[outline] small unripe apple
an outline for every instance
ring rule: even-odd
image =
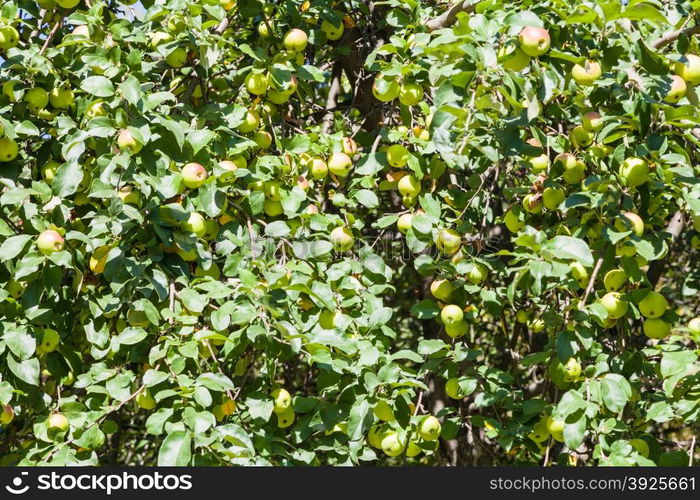
[[[572,382],[576,380],[580,376],[582,369],[580,364],[576,358],[570,357],[564,365],[564,373],[563,380],[566,382]]]
[[[275,388],[270,394],[273,400],[274,404],[273,411],[278,414],[286,411],[292,407],[292,396],[286,389],[282,388]]]
[[[106,116],[107,114],[107,110],[103,101],[94,101],[89,107],[86,111],[86,116],[89,120],[97,117]]]
[[[44,230],[38,237],[36,241],[37,246],[40,252],[45,255],[49,255],[55,252],[60,251],[64,248],[64,239],[56,230]]]
[[[117,194],[124,204],[127,204],[139,207],[141,206],[141,195],[139,191],[134,189],[132,186],[125,186],[120,188]]]
[[[412,226],[412,221],[413,215],[410,213],[405,213],[400,216],[397,221],[397,228],[402,234],[406,234]]]
[[[665,313],[668,308],[668,303],[665,297],[660,293],[651,290],[639,303],[638,306],[640,313],[647,318],[659,318]]]
[[[439,421],[436,417],[432,415],[428,415],[421,421],[418,427],[418,433],[424,440],[429,441],[433,441],[437,440],[440,435],[442,429]]]
[[[406,83],[401,86],[399,93],[399,100],[403,105],[408,106],[414,106],[420,103],[423,98],[423,87],[415,83]]]
[[[243,133],[247,133],[257,129],[260,125],[260,116],[257,111],[250,109],[245,114],[244,121],[238,126],[238,130]]]
[[[97,247],[92,254],[89,261],[89,267],[91,271],[95,274],[99,274],[103,273],[106,265],[108,254],[111,250],[111,246],[107,245]]]
[[[488,270],[485,265],[477,262],[473,266],[466,274],[467,280],[473,284],[479,284],[483,282],[487,278],[488,274]]]
[[[556,210],[566,197],[564,190],[558,187],[548,187],[543,190],[542,196],[542,200],[544,207],[550,210]]]
[[[171,67],[176,69],[183,67],[187,59],[187,51],[182,47],[177,47],[166,56],[165,60],[167,64]]]
[[[6,426],[13,420],[14,416],[14,412],[13,407],[8,404],[3,406],[0,415],[0,424]]]
[[[390,405],[384,400],[380,400],[373,408],[373,413],[376,418],[382,421],[389,422],[394,421],[395,417],[394,412]]]
[[[118,135],[117,140],[117,144],[120,149],[129,151],[132,154],[136,154],[141,150],[143,146],[132,134],[128,129],[122,129]]]
[[[572,77],[576,83],[582,86],[592,86],[602,75],[602,70],[600,65],[598,62],[590,60],[586,60],[583,65],[579,64],[574,65],[571,71]]]
[[[444,306],[441,312],[440,317],[443,323],[447,325],[457,323],[463,320],[464,312],[461,307],[453,304]]]
[[[144,390],[137,395],[135,399],[137,406],[143,409],[148,410],[153,410],[156,406],[156,402],[148,390]]]
[[[396,168],[401,168],[406,165],[409,157],[409,152],[403,145],[399,144],[393,144],[387,148],[386,153],[387,160],[390,165]]]
[[[421,191],[421,185],[419,181],[412,175],[405,175],[398,181],[398,189],[400,193],[404,196],[410,196],[415,197],[419,195]]]
[[[253,133],[252,139],[260,150],[265,150],[269,149],[272,144],[273,138],[269,132],[265,130],[259,130]]]
[[[550,164],[549,157],[545,152],[535,157],[531,157],[528,161],[532,169],[532,171],[536,173],[546,171]]]
[[[180,223],[180,226],[183,230],[194,234],[198,237],[203,237],[206,231],[206,222],[204,218],[200,213],[196,212],[192,212],[187,220]]]
[[[149,47],[154,50],[161,44],[169,42],[173,40],[172,34],[162,31],[156,31],[150,35]]]
[[[0,162],[9,162],[15,159],[19,153],[19,149],[17,144],[14,140],[7,137],[2,137],[0,140]]]
[[[404,451],[405,447],[401,441],[399,435],[394,431],[390,431],[384,436],[382,440],[381,445],[382,450],[387,456],[394,457],[401,455]]]
[[[281,186],[281,181],[269,181],[265,183],[263,190],[266,198],[270,199],[274,201],[279,201],[282,195]]]
[[[314,158],[308,163],[309,172],[312,178],[317,179],[322,179],[326,177],[328,173],[328,168],[326,164],[322,159],[318,158]]]
[[[542,212],[542,199],[534,194],[530,193],[525,196],[522,201],[522,205],[526,212],[530,213],[535,214]]]
[[[617,291],[626,283],[627,279],[627,275],[623,269],[612,269],[605,274],[603,281],[606,291]]]
[[[328,162],[327,166],[329,171],[336,176],[341,177],[346,177],[349,173],[352,167],[352,161],[350,157],[346,154],[342,152],[334,152]]]
[[[554,163],[555,165],[560,164],[563,166],[564,170],[562,178],[569,184],[577,184],[585,177],[585,165],[574,156],[567,153],[563,153],[555,157]]]
[[[263,211],[264,209],[265,214],[271,217],[276,217],[282,214],[284,211],[283,205],[280,201],[265,199],[263,206]]]
[[[278,428],[287,428],[291,426],[295,420],[296,415],[294,409],[291,407],[285,411],[281,413],[276,414],[277,418],[277,422]]]
[[[372,89],[373,94],[376,99],[382,102],[388,102],[397,98],[400,92],[400,86],[394,77],[385,76],[380,74],[379,76],[375,78]]]
[[[28,107],[32,112],[37,113],[42,110],[48,105],[49,101],[49,94],[43,88],[39,87],[34,87],[27,91],[24,97],[24,101],[26,102]]]
[[[283,42],[284,47],[288,50],[294,52],[303,52],[308,44],[308,36],[302,29],[294,28],[288,32],[284,37]]]
[[[50,430],[65,431],[69,428],[69,422],[67,418],[63,414],[59,413],[51,414],[48,420],[48,427]]]
[[[693,54],[683,54],[683,59],[676,62],[673,67],[674,72],[683,79],[686,83],[694,86],[700,84],[700,57]]]
[[[182,170],[182,174],[183,184],[188,188],[195,189],[201,186],[206,180],[208,176],[206,169],[201,164],[192,162],[185,165]]]
[[[8,25],[0,27],[0,48],[5,50],[13,48],[19,43],[19,34],[17,30],[14,26]]]
[[[344,252],[352,248],[354,242],[354,238],[352,232],[349,228],[345,226],[340,226],[342,227],[337,227],[331,231],[330,239],[336,251]]]
[[[684,79],[677,75],[671,75],[671,83],[669,88],[664,98],[664,102],[673,104],[678,102],[685,96],[687,89],[686,83]]]
[[[548,31],[540,27],[528,26],[523,28],[518,37],[521,50],[527,55],[533,57],[537,57],[546,53],[550,47],[550,37]]]
[[[469,329],[469,323],[465,320],[463,320],[458,322],[450,324],[445,324],[445,331],[448,336],[452,338],[458,338],[468,333]]]
[[[508,210],[504,215],[504,223],[507,229],[512,233],[517,233],[525,226],[525,222],[521,221],[518,215],[517,209],[515,207]]]
[[[570,269],[571,273],[574,278],[578,283],[581,288],[585,288],[587,286],[589,277],[588,270],[579,262],[575,261],[570,263]]]
[[[550,435],[547,426],[547,422],[544,420],[537,422],[533,427],[533,431],[528,434],[528,439],[529,438],[536,443],[542,443],[548,439]]]
[[[338,40],[342,35],[344,31],[344,27],[342,20],[337,23],[337,25],[327,20],[324,20],[321,25],[321,29],[325,34],[327,39],[333,41]]]
[[[528,67],[531,61],[531,57],[524,52],[521,48],[512,44],[508,44],[501,47],[498,52],[498,62],[503,65],[503,67],[509,70],[518,72]]]
[[[381,449],[381,442],[388,432],[383,424],[379,424],[371,427],[368,433],[368,441],[371,446],[377,449]]]
[[[626,314],[628,307],[628,302],[624,300],[618,292],[607,292],[600,300],[600,302],[606,310],[609,318],[618,319],[622,317]]]
[[[268,89],[268,78],[264,74],[260,73],[249,73],[245,80],[245,85],[246,89],[250,94],[258,96],[264,94]]]
[[[569,136],[570,141],[574,147],[578,149],[587,147],[592,144],[594,138],[594,134],[586,130],[582,125],[578,125],[570,131]]]
[[[356,154],[358,150],[358,146],[354,139],[350,137],[344,137],[341,142],[341,148],[342,152],[351,157]]]
[[[436,244],[439,250],[444,254],[451,255],[457,252],[461,245],[461,235],[456,231],[452,229],[444,229],[439,232],[437,237]]]
[[[615,229],[620,232],[632,231],[636,236],[641,237],[644,231],[644,221],[640,216],[632,212],[624,212],[621,217],[616,219],[614,225]]]
[[[586,131],[591,132],[596,132],[603,128],[603,119],[601,114],[597,112],[593,111],[589,111],[582,116],[582,126]]]
[[[691,333],[696,334],[700,334],[700,317],[697,317],[690,320],[687,326]]]
[[[671,329],[670,325],[659,318],[649,318],[644,321],[643,326],[643,331],[646,336],[651,339],[663,339],[669,335]]]
[[[432,295],[437,299],[441,301],[445,302],[453,292],[454,288],[450,282],[446,279],[437,279],[432,282],[430,286],[430,290]]]
[[[50,102],[53,107],[59,109],[65,109],[69,108],[74,101],[74,94],[70,84],[66,82],[63,84],[52,89],[49,98]]]
[[[457,399],[462,399],[461,390],[459,383],[459,379],[455,377],[456,378],[451,378],[446,382],[445,387],[445,391],[446,395],[452,399],[459,400]]]
[[[45,354],[56,350],[60,342],[60,336],[57,331],[49,328],[47,328],[42,331],[41,341],[37,344],[36,349],[37,354]]]
[[[624,185],[631,187],[636,187],[645,183],[648,181],[649,169],[647,162],[644,159],[636,157],[631,157],[624,160],[620,167],[619,173]]]

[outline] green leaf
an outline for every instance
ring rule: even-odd
[[[186,466],[190,464],[192,449],[191,451],[192,439],[190,431],[177,430],[169,434],[162,443],[158,453],[158,466]]]
[[[0,247],[0,261],[6,261],[12,259],[18,255],[32,238],[33,237],[29,235],[22,234],[20,235],[13,236],[5,240]]]
[[[80,85],[81,89],[88,93],[98,97],[111,97],[114,93],[114,87],[111,81],[107,77],[97,75],[88,77],[82,81]]]
[[[542,255],[550,259],[573,260],[580,262],[583,265],[589,267],[593,265],[594,261],[593,256],[590,249],[585,241],[574,237],[560,235],[553,238],[542,245],[541,249]]]
[[[632,390],[630,385],[626,378],[621,375],[609,373],[604,376],[601,382],[601,393],[604,404],[609,410],[615,413],[622,411],[632,394]]]
[[[37,358],[32,358],[18,363],[12,355],[8,355],[6,359],[7,361],[7,365],[11,372],[18,378],[24,382],[31,385],[37,386],[39,382],[39,377],[40,365]]]

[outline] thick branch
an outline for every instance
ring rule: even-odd
[[[339,63],[333,67],[332,74],[332,79],[328,94],[326,106],[327,112],[323,118],[322,133],[327,134],[331,132],[332,130],[334,118],[334,113],[333,109],[337,106],[337,99],[341,91],[341,82],[342,68]]]
[[[700,25],[699,25],[670,32],[652,42],[650,47],[657,50],[677,40],[681,35],[691,36],[700,33]]]
[[[666,228],[666,232],[670,233],[671,237],[671,245],[679,237],[683,230],[684,226],[684,219],[682,211],[677,211],[671,218]],[[658,282],[663,272],[666,265],[666,258],[653,261],[648,267],[647,278],[654,287]],[[669,248],[669,255],[671,250]]]
[[[470,13],[475,10],[476,4],[471,0],[465,0],[457,3],[441,15],[427,21],[426,24],[428,31],[431,31],[452,26],[458,19],[458,14],[463,12]]]

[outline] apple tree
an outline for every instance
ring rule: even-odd
[[[700,414],[700,117],[695,86],[700,83],[700,3],[647,0],[534,1],[444,0],[4,0],[0,19],[0,464],[245,465],[693,465]]]

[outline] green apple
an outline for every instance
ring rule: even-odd
[[[469,331],[469,324],[466,320],[462,320],[457,322],[445,325],[445,331],[448,336],[452,338],[458,338],[468,333]]]
[[[459,384],[459,380],[456,376],[447,380],[445,384],[445,391],[446,395],[452,399],[458,400],[462,399],[461,390]]]
[[[399,144],[393,144],[387,148],[386,153],[387,160],[389,164],[393,167],[397,168],[401,168],[405,166],[409,158],[409,151],[403,145]]]
[[[48,427],[50,430],[65,431],[69,428],[69,421],[63,414],[59,413],[54,413],[49,416],[48,421]]]
[[[268,27],[268,23],[272,26],[272,22],[265,23],[267,22],[263,21],[258,24],[257,31],[260,37],[263,38],[269,38],[270,36],[270,28]]]
[[[549,157],[545,152],[537,156],[529,158],[528,161],[531,167],[532,171],[536,173],[543,172],[547,170],[550,164]]]
[[[586,130],[582,125],[578,125],[571,130],[569,134],[569,138],[571,143],[574,147],[578,149],[585,148],[592,144],[594,138],[594,134]]]
[[[125,204],[134,205],[132,206],[140,207],[142,203],[140,191],[136,190],[131,186],[127,185],[119,189],[117,195],[122,201]]]
[[[337,320],[341,313],[337,311],[324,310],[320,313],[318,323],[323,329],[330,330],[334,329],[336,325]]]
[[[524,324],[529,322],[530,318],[530,312],[524,309],[521,309],[516,312],[516,320],[518,323],[522,323]]]
[[[174,39],[171,34],[163,31],[156,31],[150,35],[149,46],[154,50],[161,44],[170,42]]]
[[[576,184],[583,180],[585,173],[585,165],[574,156],[567,153],[563,153],[555,157],[554,164],[556,165],[560,165],[564,168],[563,175],[563,179],[570,184]]]
[[[136,404],[141,408],[147,410],[153,410],[156,406],[156,402],[148,390],[144,390],[138,394],[135,399]]]
[[[617,268],[619,269],[613,269],[607,272],[604,277],[603,282],[606,291],[616,291],[620,289],[627,281],[627,277],[626,273],[623,269]]]
[[[522,205],[525,211],[529,213],[536,214],[542,212],[542,197],[535,194],[530,193],[530,194],[525,195],[522,201]]]
[[[542,194],[542,200],[544,207],[550,210],[556,210],[566,197],[564,190],[558,187],[546,187]]]
[[[286,411],[292,407],[292,396],[286,389],[282,388],[275,388],[270,394],[274,402],[273,411],[278,414]]]
[[[304,51],[307,46],[308,42],[308,36],[302,29],[294,28],[285,34],[283,41],[283,44],[286,49],[290,51],[299,53]]]
[[[443,229],[437,234],[436,244],[439,250],[446,255],[451,255],[457,252],[461,246],[461,234],[452,229]]]
[[[281,185],[281,181],[270,181],[265,183],[263,191],[267,199],[275,201],[280,201],[282,196]]]
[[[609,318],[618,319],[622,317],[626,314],[628,307],[628,302],[621,298],[621,294],[617,292],[607,292],[600,300],[600,302],[606,310]]]
[[[183,184],[188,188],[195,189],[201,186],[206,180],[208,176],[206,169],[199,163],[192,162],[185,165],[182,170],[182,174]]]
[[[571,273],[574,278],[578,283],[581,288],[585,288],[587,286],[589,279],[589,274],[587,269],[578,261],[570,262],[570,269]]]
[[[506,69],[518,72],[528,67],[531,61],[531,57],[524,52],[519,47],[514,44],[506,44],[499,49],[498,54],[498,62]]]
[[[684,79],[677,75],[671,75],[671,83],[669,88],[663,99],[664,103],[671,103],[671,104],[679,102],[685,95],[687,90],[687,86]]]
[[[2,411],[0,414],[0,424],[6,426],[13,420],[14,416],[14,412],[13,407],[8,404],[2,407]]]
[[[37,237],[36,244],[39,250],[42,254],[47,255],[63,250],[64,246],[64,239],[56,230],[45,230]]]
[[[597,132],[602,129],[603,125],[604,125],[602,116],[600,113],[593,111],[589,111],[582,116],[582,122],[581,126],[587,131],[592,133]]]
[[[49,94],[43,88],[39,87],[34,87],[27,91],[24,97],[24,101],[26,102],[28,107],[32,112],[37,113],[42,110],[48,105],[49,101]]]
[[[542,443],[548,439],[550,435],[548,430],[547,423],[544,419],[535,424],[531,433],[527,434],[529,438],[536,443]]]
[[[399,99],[400,103],[406,106],[414,106],[422,101],[424,92],[422,86],[415,83],[408,82],[403,84],[400,89],[399,94]]]
[[[447,325],[457,323],[463,320],[464,314],[463,309],[457,305],[450,304],[443,307],[441,311],[440,317],[443,323]]]
[[[694,86],[700,84],[700,57],[693,54],[685,54],[682,59],[676,62],[673,67],[674,72],[684,80],[688,84]]]
[[[368,433],[368,441],[371,446],[377,449],[381,449],[381,442],[388,432],[383,424],[379,424],[371,427]]]
[[[104,245],[96,248],[90,257],[89,264],[88,264],[91,271],[95,274],[99,274],[103,273],[107,262],[108,254],[112,248],[112,247],[108,245]]]
[[[119,132],[117,139],[117,145],[121,150],[125,150],[132,154],[137,154],[141,150],[143,146],[132,134],[128,129],[124,129]]]
[[[398,181],[398,190],[403,196],[407,196],[416,197],[420,194],[421,190],[421,183],[412,175],[405,175]]]
[[[520,31],[518,38],[521,50],[527,55],[533,57],[537,57],[546,53],[550,47],[550,37],[548,31],[542,28],[533,26],[526,26]]]
[[[623,182],[623,184],[629,187],[636,187],[648,182],[649,168],[648,164],[644,159],[636,157],[625,158],[619,169],[619,174]]]
[[[346,177],[349,173],[352,168],[352,161],[350,157],[346,154],[342,152],[334,152],[330,158],[327,164],[328,170],[334,175],[338,177]]]
[[[520,211],[519,206],[515,206],[505,212],[504,217],[504,223],[507,229],[512,233],[517,233],[525,226],[525,222],[521,220],[519,215]]]
[[[413,440],[410,440],[406,448],[406,456],[410,458],[415,457],[424,451],[423,450],[420,446],[419,446],[417,442],[412,439]]]
[[[570,357],[564,365],[564,372],[563,381],[569,383],[575,381],[580,376],[582,369],[580,364],[576,358]]]
[[[49,98],[51,104],[54,108],[63,109],[69,108],[74,103],[74,94],[72,88],[68,82],[64,82],[62,85],[54,87],[51,91]]]
[[[554,440],[560,442],[564,442],[564,438],[563,433],[565,427],[565,423],[563,420],[559,420],[552,417],[549,417],[546,421],[547,430]]]
[[[381,74],[375,78],[372,89],[372,93],[376,99],[382,102],[388,102],[398,98],[400,91],[400,86],[394,77],[390,77]]]
[[[278,201],[267,199],[266,198],[263,204],[263,209],[266,215],[272,217],[276,217],[284,213],[284,209],[282,203]]]
[[[295,420],[295,410],[291,407],[285,411],[277,414],[277,422],[278,428],[287,428],[292,425]]]
[[[345,226],[340,226],[342,227],[337,227],[332,230],[330,235],[330,239],[332,243],[335,250],[339,252],[343,252],[347,251],[353,247],[354,243],[354,238],[352,232],[349,228]]]
[[[384,400],[379,400],[373,408],[373,413],[376,418],[382,421],[389,422],[394,421],[395,417],[394,412],[390,405]]]
[[[648,318],[659,318],[665,313],[668,308],[668,303],[665,297],[660,293],[650,290],[638,304],[639,311],[644,316]]]
[[[600,65],[598,62],[590,60],[586,60],[583,65],[579,64],[574,65],[571,71],[571,75],[576,83],[582,86],[592,86],[602,75],[602,70]]]
[[[205,236],[206,228],[206,222],[204,218],[200,213],[196,212],[192,212],[187,220],[181,222],[180,226],[183,230],[194,234],[199,237]]]
[[[621,217],[616,219],[614,225],[615,229],[620,232],[632,231],[636,236],[641,237],[644,231],[644,221],[640,216],[632,212],[624,212]]]
[[[349,137],[343,137],[341,141],[341,148],[342,152],[350,156],[355,155],[358,151],[358,146],[356,142],[353,138]]]
[[[238,124],[238,130],[243,133],[247,133],[257,129],[260,125],[260,116],[258,112],[249,108],[246,113],[244,120],[239,126]]]
[[[434,441],[438,439],[442,430],[441,425],[439,421],[436,417],[432,415],[428,415],[422,419],[418,427],[418,433],[423,440],[428,441]]]
[[[326,164],[321,158],[315,158],[310,160],[308,164],[309,173],[313,179],[322,179],[326,177],[328,173],[328,168]]]
[[[480,263],[476,262],[466,274],[467,280],[473,284],[479,284],[483,282],[487,278],[488,274],[488,270],[485,265]]]
[[[92,119],[97,117],[106,116],[107,114],[107,110],[103,101],[94,101],[87,109],[85,114],[88,119]]]
[[[19,43],[19,34],[17,30],[14,26],[8,25],[0,27],[0,48],[5,50],[13,48]]]
[[[405,447],[400,438],[397,432],[393,431],[389,431],[383,438],[381,444],[381,449],[387,456],[394,457],[401,455],[404,451]]]
[[[12,298],[19,299],[23,294],[28,284],[27,282],[19,281],[11,279],[6,283],[5,287]]]
[[[649,318],[644,321],[643,326],[643,331],[646,336],[651,339],[662,339],[668,336],[670,332],[671,328],[669,324],[659,318]]]
[[[187,51],[182,47],[177,47],[167,55],[165,59],[166,63],[171,67],[176,69],[182,67],[186,63],[187,57]]]
[[[413,216],[410,212],[400,215],[397,221],[397,228],[402,234],[406,234],[412,226],[412,220]]]
[[[245,87],[249,94],[257,96],[265,94],[268,89],[268,78],[264,74],[260,73],[249,73],[245,80]]]
[[[19,148],[16,142],[8,137],[2,137],[0,140],[0,162],[9,162],[15,159],[19,152]]]
[[[431,283],[430,287],[430,291],[433,296],[437,299],[444,302],[448,299],[453,292],[454,288],[452,284],[446,279],[436,279]]]
[[[327,39],[333,41],[338,40],[342,35],[344,31],[344,26],[341,19],[336,25],[328,20],[323,20],[321,25],[321,29],[325,34]]]
[[[690,332],[694,334],[700,334],[700,317],[697,317],[690,320],[687,326]]]
[[[49,328],[47,328],[42,331],[41,337],[41,341],[37,344],[36,349],[37,354],[44,354],[55,351],[57,349],[60,342],[60,336],[57,331]]]

